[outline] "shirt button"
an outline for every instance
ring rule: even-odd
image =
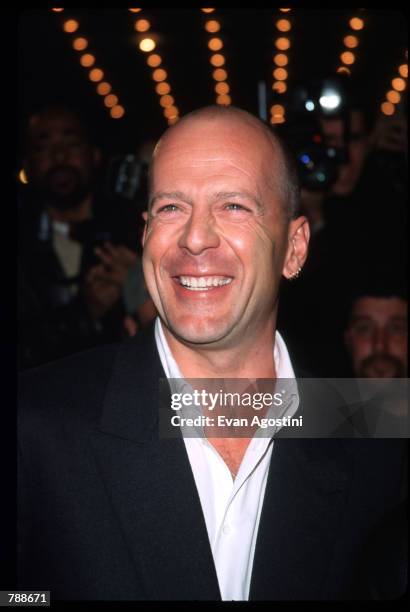
[[[231,527],[227,524],[225,524],[222,529],[222,531],[224,535],[228,535],[231,531]]]

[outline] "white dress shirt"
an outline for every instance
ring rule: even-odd
[[[248,600],[257,535],[273,445],[273,439],[268,437],[255,437],[250,441],[237,474],[234,480],[229,469],[220,455],[205,437],[183,437],[200,499],[205,520],[222,599],[227,600]],[[160,358],[167,378],[183,378],[169,347],[159,317],[155,325],[155,338]],[[277,378],[296,379],[286,346],[280,334],[276,331],[273,353]],[[287,415],[292,416],[299,405],[296,401]]]

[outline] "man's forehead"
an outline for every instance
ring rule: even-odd
[[[357,300],[353,307],[352,314],[353,317],[364,316],[370,317],[379,315],[381,314],[389,316],[403,316],[407,317],[407,305],[406,301],[398,297],[362,297]]]
[[[320,122],[322,129],[325,134],[339,135],[343,135],[343,121],[342,117],[336,117],[334,118],[322,118]],[[349,125],[351,131],[362,131],[364,128],[364,120],[362,112],[357,110],[352,110],[349,114]]]
[[[225,118],[211,121],[195,119],[182,126],[177,126],[165,134],[158,144],[154,153],[153,162],[153,171],[156,166],[165,164],[186,163],[193,167],[197,164],[203,167],[229,163],[233,166],[238,163],[240,167],[245,167],[251,164],[261,165],[263,161],[269,164],[276,162],[277,152],[277,145],[258,129],[234,118],[227,119]]]
[[[31,139],[48,138],[52,133],[71,134],[75,134],[83,138],[85,137],[84,129],[77,118],[68,114],[44,114],[42,115],[36,115],[30,118],[29,125],[29,136]]]

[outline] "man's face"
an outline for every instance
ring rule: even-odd
[[[277,155],[265,137],[253,128],[236,120],[196,120],[180,126],[162,141],[156,153],[152,181],[150,217],[144,233],[143,267],[148,289],[163,321],[172,334],[186,343],[228,347],[247,337],[272,329],[275,322],[278,287],[288,246],[288,227],[278,193],[269,185],[268,178],[279,167]]]
[[[26,159],[27,170],[29,181],[36,192],[43,199],[51,206],[60,209],[67,209],[77,206],[89,192],[94,168],[94,153],[85,136],[81,126],[76,118],[68,113],[51,113],[34,116],[29,124],[28,147]]]
[[[397,297],[386,298],[372,297],[364,297],[357,300],[352,311],[349,325],[345,335],[346,345],[352,359],[353,367],[356,376],[362,378],[394,378],[407,376],[407,302]]]
[[[329,146],[337,148],[343,148],[347,146],[349,156],[349,160],[346,164],[341,164],[338,169],[338,177],[336,181],[332,186],[332,193],[339,195],[347,195],[353,191],[360,177],[367,154],[369,145],[362,114],[359,110],[350,112],[350,127],[349,142],[345,143],[344,132],[344,128],[342,119],[321,119],[321,127],[325,142]]]

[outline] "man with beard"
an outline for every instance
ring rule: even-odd
[[[174,383],[189,387],[189,379],[210,379],[217,385],[227,379],[242,379],[253,386],[260,378],[279,385],[287,378],[297,387],[291,407],[298,414],[321,410],[322,397],[308,398],[295,379],[296,367],[276,326],[280,279],[295,277],[306,260],[309,237],[307,218],[298,214],[298,179],[284,146],[267,125],[239,108],[207,107],[188,114],[163,134],[154,152],[143,242],[143,269],[149,293],[159,314],[153,326],[125,342],[98,348],[22,375],[19,419],[18,588],[48,589],[53,599],[90,600],[212,600],[345,600],[359,596],[370,599],[401,595],[406,587],[401,571],[405,566],[405,552],[395,544],[389,551],[377,550],[373,558],[385,573],[378,584],[368,557],[362,558],[368,538],[377,542],[388,512],[400,502],[400,478],[406,453],[401,440],[352,440],[287,437],[282,428],[275,437],[202,435],[185,438],[178,427],[173,438],[160,434],[159,389],[161,378],[169,394]],[[171,418],[171,403],[165,403],[164,417]]]
[[[408,371],[407,356],[407,326],[408,310],[407,295],[403,281],[394,278],[394,271],[387,275],[383,265],[374,263],[381,278],[362,280],[367,285],[354,291],[349,303],[347,324],[344,333],[344,344],[350,363],[347,373],[353,375],[354,379],[346,379],[353,390],[354,402],[349,406],[350,415],[344,427],[353,426],[354,435],[360,437],[405,437],[409,435],[407,419],[408,407],[407,380]]]
[[[345,335],[346,347],[350,355],[355,376],[359,378],[400,378],[407,377],[407,311],[408,307],[407,300],[400,295],[392,294],[381,295],[369,292],[361,295],[355,299],[352,306],[348,325]]]
[[[89,136],[81,119],[74,111],[60,107],[47,107],[29,117],[25,135],[24,165],[28,179],[28,198],[20,209],[19,270],[19,321],[20,327],[19,360],[22,369],[36,365],[97,344],[111,341],[121,337],[124,310],[122,304],[122,290],[129,268],[135,261],[135,253],[128,246],[135,248],[137,237],[136,230],[129,234],[129,227],[135,228],[129,222],[130,212],[122,200],[109,201],[96,192],[97,173],[101,157],[99,149],[91,144]]]

